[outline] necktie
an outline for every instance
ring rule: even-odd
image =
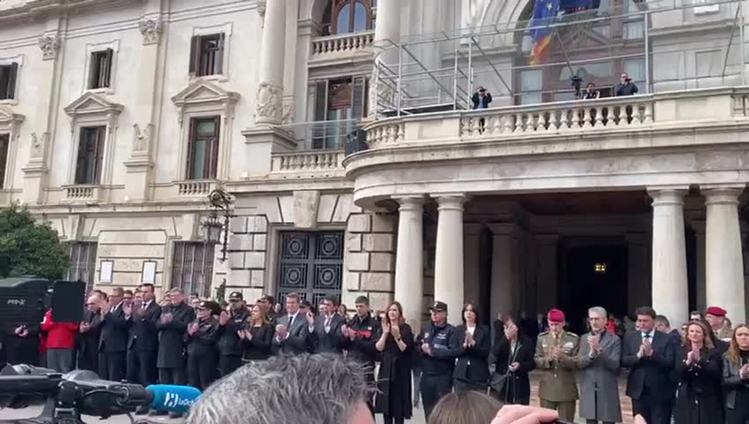
[[[325,332],[328,333],[330,329],[330,317],[326,317],[326,319],[324,323]]]
[[[290,329],[293,325],[294,319],[294,315],[289,315],[288,322],[288,326]]]

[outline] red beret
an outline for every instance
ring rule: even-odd
[[[565,316],[564,312],[558,309],[553,309],[548,312],[548,313],[547,317],[548,321],[554,323],[558,323],[565,322]]]
[[[717,317],[725,317],[727,313],[727,311],[722,308],[716,306],[712,306],[707,308],[706,313]]]

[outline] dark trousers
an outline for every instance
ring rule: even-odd
[[[422,374],[420,384],[421,397],[423,404],[426,419],[428,420],[432,410],[441,397],[451,392],[452,388],[452,379],[451,375],[434,375]]]
[[[749,420],[749,405],[737,405],[736,409],[725,409],[725,419],[726,424],[746,424]]]
[[[74,368],[74,349],[61,349],[51,348],[47,350],[47,367],[63,373],[68,373]]]
[[[219,366],[220,376],[223,377],[230,374],[240,367],[242,366],[242,359],[240,355],[220,355],[219,360]]]
[[[140,379],[140,364],[138,352],[135,348],[130,348],[132,349],[128,349],[126,359],[127,364],[126,367],[126,378],[129,383],[134,384],[141,384]]]
[[[404,424],[405,420],[404,418],[395,418],[391,416],[387,415],[384,415],[384,424]]]
[[[185,385],[187,380],[186,379],[185,368],[158,368],[159,379],[159,383],[162,384],[181,385]]]
[[[654,400],[652,395],[646,392],[638,399],[632,399],[633,411],[634,415],[642,415],[648,424],[670,424],[671,418],[672,406],[672,402],[659,402]]]
[[[466,380],[454,379],[453,381],[453,385],[456,392],[478,391],[479,392],[486,393],[487,389],[487,383],[482,383],[467,381]]]
[[[100,356],[99,367],[99,375],[102,379],[120,382],[126,378],[126,367],[127,363],[126,358],[126,351],[120,352],[105,352]]]
[[[158,381],[158,373],[156,365],[158,352],[155,350],[137,350],[140,369],[139,379],[140,377],[140,384],[147,385],[156,384]]]
[[[215,379],[217,364],[216,358],[210,355],[202,356],[188,355],[187,365],[188,379],[188,384],[201,390],[205,390]]]

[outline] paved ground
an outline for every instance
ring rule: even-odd
[[[16,410],[6,409],[0,410],[0,419],[30,418],[36,415],[42,410],[39,406],[22,410]],[[623,375],[620,379],[620,390],[623,416],[625,424],[630,424],[632,420],[631,403],[630,399],[624,396],[625,378]],[[91,417],[89,417],[83,420],[89,423],[124,424],[130,424],[131,422],[126,416],[119,416],[103,420]],[[538,373],[534,372],[531,376],[532,393],[531,398],[533,404],[537,405],[537,401]],[[170,419],[163,417],[148,418],[148,422],[168,424],[179,424],[181,420]],[[414,419],[408,422],[411,424],[424,424],[423,412],[420,408],[414,410]],[[378,415],[377,423],[382,423],[382,418]],[[578,419],[577,422],[585,422],[584,420]],[[138,416],[134,418],[142,418]]]

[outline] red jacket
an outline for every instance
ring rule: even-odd
[[[49,349],[73,349],[75,346],[76,337],[79,327],[78,323],[57,323],[52,320],[52,311],[50,308],[46,313],[40,328],[47,333],[46,348]]]

